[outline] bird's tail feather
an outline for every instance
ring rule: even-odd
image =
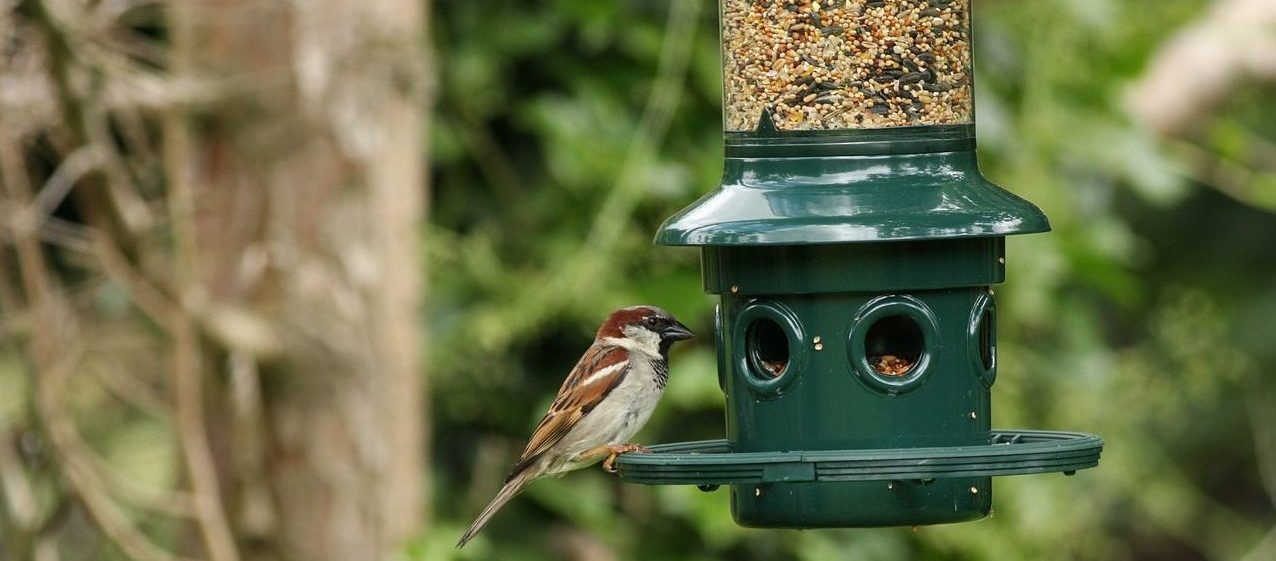
[[[455,547],[461,548],[479,532],[504,504],[516,496],[534,477],[530,470],[524,470],[509,478],[497,494],[478,515],[464,533]]]

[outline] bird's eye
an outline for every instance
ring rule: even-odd
[[[643,323],[648,326],[655,326],[657,323],[657,318],[653,316],[648,317],[644,318]]]

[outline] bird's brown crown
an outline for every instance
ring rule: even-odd
[[[602,325],[597,333],[597,338],[614,337],[624,337],[623,328],[627,325],[640,324],[644,318],[651,316],[668,316],[669,314],[662,309],[651,306],[640,305],[623,308],[614,311]]]

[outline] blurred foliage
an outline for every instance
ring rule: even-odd
[[[1249,198],[1230,195],[1183,163],[1183,146],[1226,162],[1246,158],[1276,139],[1276,99],[1270,86],[1249,84],[1205,116],[1207,134],[1168,142],[1140,129],[1120,110],[1124,93],[1160,44],[1206,13],[1204,0],[980,0],[975,3],[980,158],[986,175],[1044,208],[1055,232],[1010,240],[1008,283],[1000,288],[1002,372],[994,392],[994,426],[1082,430],[1101,434],[1109,442],[1101,466],[1071,478],[1043,476],[997,480],[994,517],[977,523],[915,529],[781,531],[740,529],[730,521],[725,491],[625,486],[595,469],[535,484],[463,552],[450,548],[462,528],[495,490],[531,428],[606,311],[621,304],[650,303],[666,306],[702,334],[712,333],[712,299],[702,293],[696,251],[651,246],[650,239],[662,219],[714,187],[721,169],[720,86],[716,6],[707,0],[656,2],[633,0],[440,1],[435,26],[442,87],[433,130],[434,192],[426,245],[430,253],[429,374],[433,379],[437,523],[409,552],[415,559],[547,559],[563,557],[609,559],[1002,559],[1258,560],[1276,558],[1273,505],[1276,495],[1276,382],[1267,374],[1276,364],[1276,228],[1272,174],[1254,173]],[[675,351],[669,394],[640,440],[649,443],[722,436],[722,411],[710,336]]]

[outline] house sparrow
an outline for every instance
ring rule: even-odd
[[[595,340],[565,379],[548,411],[536,428],[501,489],[460,538],[457,547],[463,547],[501,507],[535,479],[585,467],[605,457],[603,468],[614,473],[613,463],[619,454],[646,450],[628,441],[648,420],[665,388],[668,374],[668,352],[675,341],[691,338],[694,334],[665,310],[652,306],[634,306],[614,311],[598,330]]]

